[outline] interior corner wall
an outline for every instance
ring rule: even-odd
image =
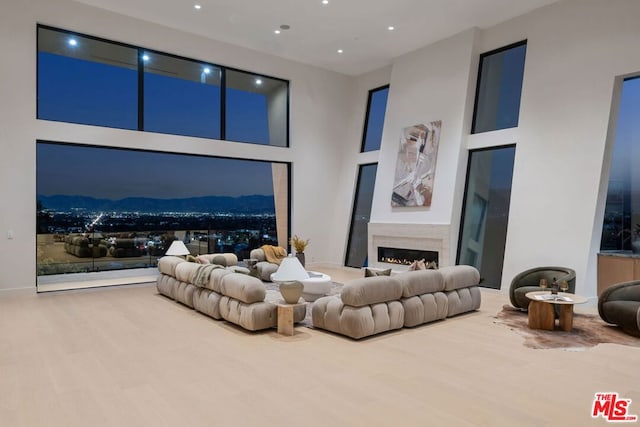
[[[68,0],[4,0],[0,17],[0,48],[4,54],[0,65],[0,146],[3,154],[0,158],[0,193],[4,197],[0,209],[0,277],[0,290],[19,288],[35,289],[36,277],[36,139],[102,146],[286,162],[292,162],[292,231],[311,240],[307,256],[319,261],[340,262],[339,255],[332,251],[333,235],[326,232],[332,225],[335,211],[347,211],[349,206],[338,206],[334,190],[340,186],[340,159],[349,146],[344,130],[349,128],[350,103],[354,78],[124,16]],[[40,120],[36,120],[36,27],[39,23],[191,58],[290,80],[290,149],[285,148],[124,130]],[[10,230],[14,238],[7,238]]]

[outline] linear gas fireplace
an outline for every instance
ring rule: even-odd
[[[370,222],[368,228],[368,241],[369,267],[385,269],[390,268],[397,271],[406,271],[409,265],[397,264],[379,260],[379,253],[378,248],[408,248],[405,250],[437,253],[436,261],[439,268],[449,266],[451,254],[449,242],[450,228],[449,224],[422,224],[382,223]],[[424,257],[427,261],[433,258],[425,253],[418,256],[418,260]],[[395,255],[394,256],[384,255],[391,258],[404,258],[413,259],[414,256],[407,257]]]
[[[439,259],[437,251],[394,248],[384,247],[378,246],[378,261],[383,263],[403,265],[411,265],[413,261],[424,259],[427,264],[435,261],[436,266],[439,265]]]

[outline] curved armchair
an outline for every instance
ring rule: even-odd
[[[598,309],[600,316],[605,322],[619,326],[625,332],[631,335],[640,337],[640,281],[631,281],[629,282],[619,283],[604,290],[598,300]]]
[[[268,260],[263,247],[254,249],[250,252],[250,258],[258,261],[255,267],[257,271],[257,275],[261,280],[269,282],[271,281],[270,276],[277,271],[280,263],[273,263]],[[281,253],[282,251],[286,256],[286,249],[279,247]]]
[[[575,283],[576,275],[574,270],[566,267],[561,267],[547,266],[529,269],[516,275],[512,281],[510,287],[509,292],[511,304],[515,307],[524,310],[528,310],[529,300],[525,297],[526,293],[534,291],[539,291],[543,290],[539,285],[540,279],[547,279],[548,285],[551,286],[554,277],[558,281],[567,281],[569,288],[568,292],[575,293]]]

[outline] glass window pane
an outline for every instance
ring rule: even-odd
[[[368,109],[366,117],[366,123],[362,152],[374,151],[380,149],[381,144],[384,121],[387,102],[389,90],[389,86],[369,91]]]
[[[220,82],[221,72],[220,68],[190,60],[182,59],[156,53],[147,52],[143,54],[144,74],[144,130],[163,133],[220,139]]]
[[[520,103],[526,51],[526,42],[509,48],[502,49],[494,53],[488,53],[481,56],[473,126],[472,133],[478,133],[514,127],[518,125]]]
[[[245,142],[284,147],[288,146],[288,82],[239,71],[226,70],[225,113],[225,139],[232,141]]]
[[[368,230],[377,170],[377,164],[360,165],[360,167],[357,184],[348,243],[345,265],[351,267],[360,268],[368,265],[367,261],[368,245]]]
[[[640,252],[640,245],[632,243],[640,240],[640,174],[637,166],[640,162],[640,123],[637,119],[640,108],[640,78],[636,77],[632,79],[627,79],[623,83],[617,122],[615,145],[612,156],[607,197],[605,208],[601,245],[601,250],[619,250]]]
[[[42,119],[129,129],[138,129],[138,94],[137,49],[40,27],[38,31],[38,105],[37,118]]]
[[[155,267],[174,239],[181,239],[193,255],[218,252],[234,252],[240,260],[249,258],[250,250],[265,244],[286,244],[288,235],[289,197],[289,164],[282,163],[110,148],[43,142],[37,142],[37,259],[38,285],[45,285],[52,275]],[[221,176],[225,177],[224,185],[216,185]],[[62,168],[60,164],[73,164],[74,168]],[[100,164],[100,173],[96,173],[96,161]]]
[[[461,235],[458,253],[458,264],[471,265],[478,269],[483,280],[481,286],[499,289],[501,284],[502,270],[508,221],[515,147],[501,147],[492,149],[472,151],[470,155],[469,166],[463,212]]]

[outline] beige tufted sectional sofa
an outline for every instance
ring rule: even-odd
[[[452,266],[434,270],[409,271],[393,276],[362,278],[346,283],[340,295],[318,298],[312,308],[312,318],[314,327],[327,330],[357,339],[405,327],[411,327],[479,309],[481,302],[481,297],[478,285],[480,279],[478,270],[470,266]]]
[[[282,298],[277,291],[267,291],[262,281],[243,272],[236,272],[237,257],[233,254],[223,254],[226,266],[188,262],[182,258],[171,256],[162,257],[157,264],[160,274],[157,280],[157,288],[160,293],[217,320],[223,319],[251,331],[255,331],[275,327],[277,323],[277,307],[275,303]],[[300,322],[305,318],[306,308],[302,305],[294,309],[294,322]],[[221,254],[208,255],[213,260],[221,260]]]

